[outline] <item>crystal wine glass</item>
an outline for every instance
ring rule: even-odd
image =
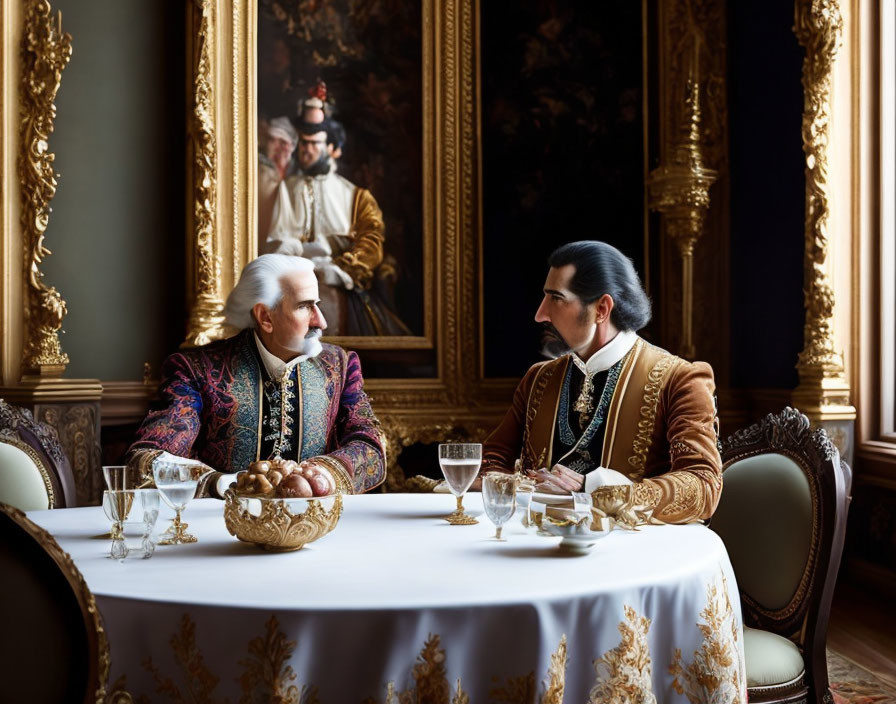
[[[113,524],[111,533],[112,543],[110,552],[112,557],[120,560],[132,554],[147,558],[153,555],[155,544],[152,539],[152,533],[158,515],[159,493],[156,489],[128,489],[126,490],[105,490],[103,496],[103,508],[106,515]]]
[[[462,504],[463,496],[472,484],[478,474],[481,462],[482,452],[482,445],[478,443],[447,443],[439,445],[439,463],[449,489],[457,500],[457,507],[455,511],[444,518],[450,523],[457,525],[470,525],[479,523],[475,518],[465,513]]]
[[[503,524],[513,516],[516,506],[516,477],[502,472],[489,472],[483,477],[482,492],[483,506],[486,514],[496,528],[495,539],[501,541],[506,539],[501,537]]]
[[[194,497],[200,479],[211,470],[203,466],[157,461],[153,466],[153,475],[157,489],[166,504],[175,510],[176,514],[172,524],[163,534],[163,538],[159,541],[158,545],[171,545],[197,542],[198,538],[187,533],[188,524],[181,522],[181,513],[185,508],[186,504]]]
[[[138,468],[132,466],[122,465],[116,465],[114,466],[103,466],[102,470],[107,489],[113,491],[134,490],[140,488],[145,484],[148,486],[152,483],[146,481],[141,472]]]

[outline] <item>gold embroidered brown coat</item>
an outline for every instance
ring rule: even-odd
[[[702,362],[689,363],[639,338],[625,359],[607,414],[600,465],[620,472],[636,483],[633,487],[602,487],[593,493],[595,505],[613,515],[644,520],[652,517],[666,523],[682,523],[710,517],[718,504],[722,483],[712,367]],[[519,457],[525,470],[552,466],[559,459],[552,457],[553,438],[556,431],[559,400],[570,357],[566,356],[532,366],[516,389],[512,405],[502,421],[486,441],[483,450],[483,469],[511,470]]]

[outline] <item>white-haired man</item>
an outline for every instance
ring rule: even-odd
[[[162,452],[200,461],[216,470],[203,484],[209,494],[219,496],[232,479],[231,473],[244,469],[253,461],[275,457],[296,460],[325,477],[331,489],[356,494],[378,486],[385,478],[384,450],[377,422],[366,395],[357,354],[319,341],[326,322],[318,306],[318,285],[312,261],[283,254],[266,254],[247,264],[223,311],[228,323],[242,331],[231,338],[169,356],[163,364],[159,406],[148,413],[129,452],[130,462],[145,467]]]

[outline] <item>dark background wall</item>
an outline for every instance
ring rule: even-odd
[[[140,380],[146,360],[157,374],[161,359],[176,348],[184,333],[185,113],[185,11],[182,3],[124,2],[117,0],[55,0],[54,7],[62,12],[64,29],[73,36],[73,56],[64,73],[57,99],[56,131],[50,141],[60,179],[47,233],[47,244],[53,252],[43,266],[47,283],[56,287],[69,305],[61,343],[71,359],[66,376],[110,380]]]
[[[793,4],[767,0],[747,3],[731,0],[728,4],[728,25],[729,107],[731,296],[730,301],[731,356],[730,373],[731,386],[791,389],[797,385],[796,360],[801,348],[804,316],[802,289],[805,185],[801,133],[802,101],[801,71],[803,52],[793,32]]]
[[[519,377],[540,358],[540,327],[533,321],[548,270],[547,256],[560,244],[583,239],[603,239],[632,258],[638,271],[643,273],[644,255],[643,233],[642,38],[640,3],[618,0],[588,3],[562,0],[519,4],[510,14],[502,3],[481,2],[482,65],[483,245],[485,364],[486,377]]]

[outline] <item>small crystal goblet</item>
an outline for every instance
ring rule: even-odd
[[[496,527],[495,539],[499,541],[506,540],[501,537],[503,524],[513,516],[516,506],[516,478],[512,475],[500,472],[487,472],[483,478],[482,491],[483,506],[487,516]]]
[[[464,512],[463,505],[463,496],[477,477],[481,463],[482,453],[482,445],[478,443],[446,443],[439,445],[439,463],[449,489],[456,498],[457,502],[457,508],[453,513],[445,517],[448,522],[455,525],[470,525],[478,523],[477,519]]]

